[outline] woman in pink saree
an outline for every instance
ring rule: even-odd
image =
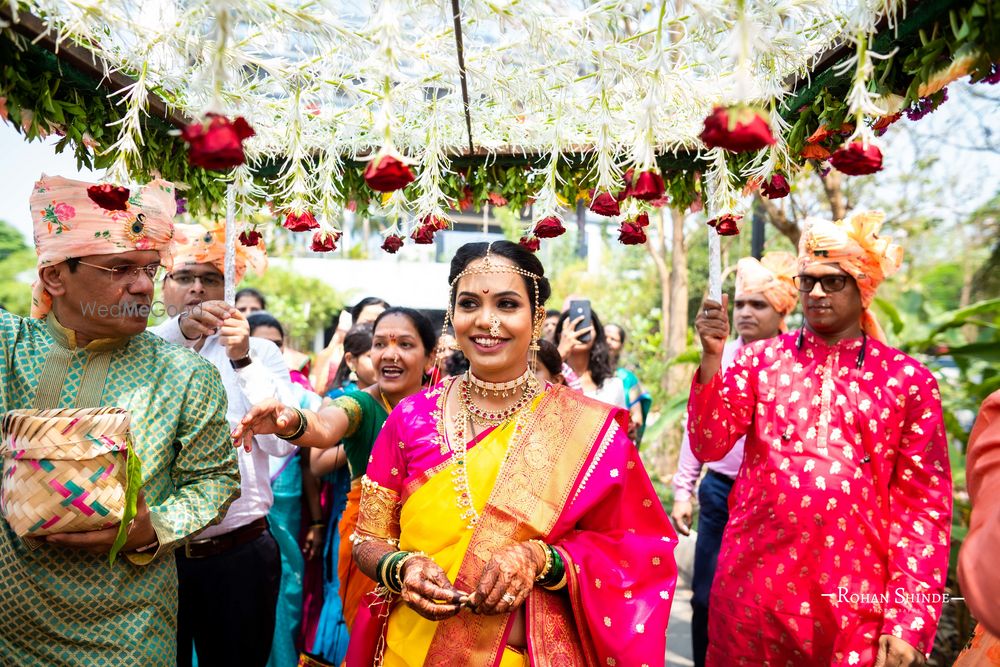
[[[363,604],[352,633],[347,667],[439,665],[527,666],[614,665],[663,665],[665,635],[676,578],[673,550],[677,540],[635,449],[627,437],[628,413],[561,387],[538,384],[528,367],[529,349],[539,336],[549,289],[540,261],[520,246],[506,241],[463,245],[451,263],[451,317],[458,343],[471,363],[470,371],[401,402],[383,426],[364,479],[358,528],[354,536],[354,556],[363,572],[381,585]]]

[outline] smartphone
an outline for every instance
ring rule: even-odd
[[[590,328],[593,324],[591,305],[590,300],[571,300],[569,306],[569,316],[568,321],[572,321],[583,315],[583,320],[576,325],[575,330],[578,331]],[[588,331],[588,333],[580,337],[579,341],[583,343],[588,343],[591,339],[591,335]]]

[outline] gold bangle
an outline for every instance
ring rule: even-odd
[[[535,582],[543,581],[549,574],[553,566],[553,561],[550,550],[542,540],[536,539],[532,539],[527,542],[536,544],[540,547],[543,553],[545,560],[544,569],[535,578]]]
[[[307,429],[308,425],[305,415],[300,409],[292,406],[289,406],[299,418],[299,426],[290,434],[285,435],[278,433],[277,436],[282,439],[288,441],[294,440],[299,438],[304,434]]]
[[[542,587],[547,590],[552,591],[556,591],[560,590],[566,586],[567,582],[567,573],[568,572],[564,571],[563,575],[559,582],[551,585],[543,585]]]

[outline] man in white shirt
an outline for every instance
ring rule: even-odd
[[[764,256],[761,261],[745,257],[738,262],[735,290],[734,318],[739,337],[725,344],[722,361],[723,370],[730,365],[744,345],[776,336],[785,329],[784,318],[795,308],[798,293],[792,279],[797,269],[795,256],[785,252],[774,252]],[[699,521],[692,578],[692,639],[695,667],[704,667],[708,643],[709,596],[719,555],[723,533],[729,518],[728,498],[743,462],[743,438],[723,459],[707,463],[707,474],[698,486]],[[692,494],[702,470],[702,463],[693,454],[685,428],[677,472],[673,478],[674,498],[671,517],[679,534],[689,535],[692,522]]]
[[[250,667],[266,665],[271,649],[281,572],[278,548],[265,521],[273,501],[269,472],[269,456],[288,456],[295,446],[275,436],[256,436],[256,445],[250,453],[238,449],[242,491],[220,523],[201,532],[177,553],[179,592],[178,631],[178,666],[191,665],[193,643],[200,667],[235,665]],[[293,396],[287,368],[278,348],[270,341],[250,337],[247,320],[235,307],[224,302],[223,236],[196,225],[178,225],[186,239],[175,247],[174,269],[163,280],[162,298],[168,314],[180,313],[150,330],[167,340],[193,350],[212,363],[220,373],[228,397],[227,418],[233,428],[254,403],[273,397],[289,404]],[[241,277],[248,265],[261,267],[266,262],[261,248],[248,248],[237,244],[237,274]]]

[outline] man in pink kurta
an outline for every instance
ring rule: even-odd
[[[844,222],[817,221],[801,238],[797,282],[802,298],[805,327],[744,348],[724,377],[720,372],[721,351],[730,327],[722,304],[706,300],[696,322],[703,346],[702,364],[691,386],[688,429],[693,452],[702,460],[718,460],[745,434],[744,462],[730,500],[730,514],[711,596],[709,666],[747,665],[792,667],[873,666],[909,667],[921,665],[932,644],[941,609],[948,564],[952,494],[948,456],[937,383],[925,366],[888,345],[869,308],[877,285],[900,265],[900,249],[877,236],[882,217],[864,213]]]
[[[793,281],[797,270],[796,256],[786,252],[771,252],[759,260],[751,257],[740,259],[736,267],[734,317],[739,338],[725,344],[722,361],[723,370],[730,366],[744,346],[755,341],[771,338],[786,330],[785,318],[796,306],[798,293]],[[707,475],[698,486],[699,518],[692,579],[692,608],[691,631],[694,666],[704,667],[709,640],[708,631],[709,599],[724,531],[729,518],[728,499],[743,460],[743,439],[740,439],[721,460],[709,462]],[[677,472],[673,477],[674,499],[671,515],[678,533],[688,535],[692,521],[692,493],[704,467],[691,450],[686,434],[682,440]]]

